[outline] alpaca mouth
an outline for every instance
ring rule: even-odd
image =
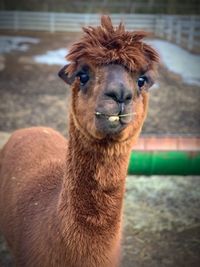
[[[96,111],[98,112],[95,112],[95,115],[97,119],[97,127],[100,131],[105,133],[108,134],[115,134],[121,131],[132,121],[133,117],[136,113],[134,112],[130,113],[126,113],[122,114],[121,113],[117,114],[108,114],[100,112]]]
[[[116,115],[115,114],[111,115],[108,115],[97,111],[96,113],[95,111],[95,115],[98,117],[102,117],[106,118],[109,122],[115,122],[122,121],[123,118],[131,117],[136,114],[135,112],[123,114],[120,113]]]

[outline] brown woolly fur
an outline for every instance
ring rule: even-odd
[[[159,58],[157,52],[148,45],[140,41],[147,36],[147,33],[142,31],[132,32],[125,31],[124,25],[121,22],[118,27],[114,28],[111,21],[110,17],[102,16],[101,21],[101,26],[95,27],[84,27],[83,29],[85,33],[80,42],[75,43],[69,53],[66,59],[76,64],[68,66],[68,72],[75,67],[77,62],[85,59],[93,64],[100,65],[112,63],[121,64],[123,65],[131,71],[137,71],[144,72],[152,68],[153,63],[158,61]]]
[[[120,265],[120,251],[123,204],[123,199],[125,188],[125,179],[131,150],[140,132],[147,114],[149,94],[148,89],[153,83],[158,58],[157,54],[152,48],[141,41],[145,33],[126,32],[122,23],[115,30],[109,17],[102,16],[101,26],[84,28],[85,34],[79,43],[74,44],[67,58],[72,62],[69,66],[65,66],[60,70],[59,75],[65,82],[71,85],[71,105],[69,117],[70,123],[68,141],[57,132],[50,128],[38,127],[23,129],[14,132],[0,153],[0,228],[7,242],[17,267],[116,267]]]

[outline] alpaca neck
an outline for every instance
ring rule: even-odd
[[[87,227],[108,227],[115,226],[120,222],[123,198],[125,181],[129,157],[129,153],[126,152],[116,153],[120,149],[115,149],[111,145],[108,149],[108,145],[104,144],[100,145],[88,143],[91,141],[86,141],[79,130],[75,127],[73,122],[71,121],[70,126],[69,143],[67,155],[66,173],[63,183],[60,202],[61,206],[67,207],[66,202],[69,203],[67,214],[71,216],[70,221],[74,223],[79,223]]]

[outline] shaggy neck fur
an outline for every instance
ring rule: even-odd
[[[63,197],[66,193],[70,199],[77,220],[83,223],[90,224],[89,218],[91,218],[91,225],[94,223],[92,219],[96,218],[96,226],[100,226],[110,222],[112,224],[118,213],[120,214],[120,208],[123,195],[124,186],[128,163],[130,147],[126,143],[120,146],[126,146],[120,151],[114,145],[109,147],[106,143],[101,145],[97,143],[93,145],[89,144],[90,140],[87,139],[87,145],[86,147],[85,138],[80,131],[76,127],[72,119],[70,125],[71,130],[70,131],[67,158],[67,171],[63,186]],[[113,219],[112,216],[112,208],[106,203],[108,198],[116,194],[119,197],[117,203],[113,203]],[[110,211],[107,219],[102,221],[101,214],[105,208],[105,211]],[[69,192],[69,186],[73,186],[73,190]]]
[[[66,172],[60,196],[60,207],[66,207],[66,201],[69,201],[70,212],[69,214],[67,208],[68,218],[71,214],[70,222],[78,223],[81,227],[89,228],[92,227],[100,229],[110,229],[116,225],[116,229],[119,229],[119,227],[122,209],[122,205],[125,181],[130,153],[133,146],[137,139],[146,116],[148,105],[148,94],[143,92],[143,98],[144,112],[141,119],[140,126],[136,130],[133,136],[121,142],[108,140],[96,140],[84,132],[77,119],[75,114],[75,110],[72,106],[70,121],[69,139],[66,162]]]
[[[118,266],[110,263],[107,259],[113,260],[116,256],[116,243],[119,247],[119,242],[115,241],[120,239],[121,225],[122,207],[125,183],[125,178],[128,164],[130,148],[125,142],[126,152],[105,154],[107,144],[102,144],[102,147],[89,144],[90,140],[87,140],[88,146],[85,146],[85,138],[76,126],[71,118],[70,125],[70,130],[68,150],[66,164],[67,162],[67,169],[60,196],[59,207],[59,213],[62,214],[63,233],[63,237],[67,244],[71,239],[71,242],[76,241],[77,243],[73,245],[75,251],[73,252],[76,257],[75,262],[79,267],[79,258],[82,262],[83,266]],[[102,250],[97,257],[94,255],[95,247]],[[67,226],[72,231],[65,231]],[[88,254],[86,258],[85,252]]]

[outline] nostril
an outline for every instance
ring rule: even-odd
[[[117,102],[119,102],[119,98],[120,98],[117,94],[116,92],[112,91],[108,92],[107,91],[105,95],[109,97],[110,98],[111,98]]]
[[[124,91],[110,91],[105,93],[106,96],[113,99],[115,101],[119,103],[125,103],[131,101],[133,96],[131,92],[129,92],[131,91],[127,92],[123,90]]]
[[[133,96],[132,95],[131,93],[128,93],[125,98],[125,102],[127,102],[131,101]]]

